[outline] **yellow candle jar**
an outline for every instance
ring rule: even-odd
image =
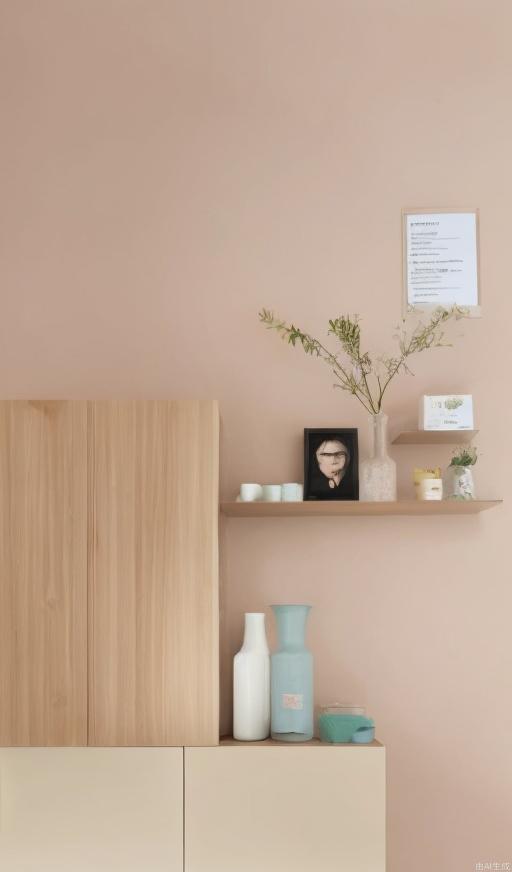
[[[441,470],[438,466],[437,468],[415,468],[413,477],[416,499],[425,499],[421,493],[421,482],[425,480],[430,480],[434,479],[438,480],[442,478]]]

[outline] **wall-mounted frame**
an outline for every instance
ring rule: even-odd
[[[475,208],[407,208],[402,210],[403,256],[403,315],[412,310],[428,311],[440,306],[447,308],[456,305],[466,309],[472,317],[481,316],[481,297],[479,267],[479,211]]]

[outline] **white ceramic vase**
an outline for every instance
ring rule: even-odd
[[[242,741],[258,741],[268,737],[270,730],[270,658],[265,629],[265,615],[261,613],[246,613],[243,646],[234,659],[233,694],[233,734],[235,739]]]

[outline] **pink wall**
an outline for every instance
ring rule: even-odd
[[[481,431],[478,482],[482,496],[511,494],[512,468],[506,441],[511,431],[510,380],[510,231],[512,123],[511,6],[498,0],[436,0],[423,4],[392,0],[17,0],[1,3],[0,87],[3,113],[0,393],[8,397],[217,396],[223,409],[222,492],[233,497],[239,480],[288,481],[301,476],[301,434],[303,426],[366,426],[359,405],[330,388],[331,380],[321,364],[287,348],[258,324],[256,313],[263,304],[315,331],[340,312],[361,312],[371,348],[386,348],[400,313],[401,265],[400,209],[404,206],[480,206],[484,319],[465,324],[458,346],[418,359],[415,378],[404,379],[390,392],[388,410],[395,428],[415,424],[417,399],[422,392],[467,391],[474,393]],[[472,870],[479,861],[512,861],[512,763],[510,506],[505,507],[476,518],[225,521],[223,525],[223,655],[226,665],[239,644],[244,610],[264,609],[273,600],[311,601],[310,644],[316,655],[318,700],[347,699],[366,703],[388,748],[390,872]],[[416,463],[446,463],[449,450],[405,447],[395,452],[404,484]],[[230,677],[226,671],[225,692],[227,725]]]

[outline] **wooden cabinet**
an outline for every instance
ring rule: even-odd
[[[213,403],[133,402],[97,402],[91,405],[90,435],[93,454],[91,459],[90,668],[89,744],[97,745],[210,745],[218,743],[218,583],[217,579],[218,471],[218,413]]]
[[[125,872],[183,872],[183,749],[136,749],[63,748],[59,749],[0,749],[0,793],[1,797],[0,868],[6,872],[111,872],[116,869]]]
[[[13,402],[0,402],[0,745],[79,745],[87,743],[87,407],[85,402]]]
[[[0,402],[0,745],[206,745],[218,743],[218,410],[215,402],[128,401],[124,402],[14,402]]]
[[[378,743],[368,746],[331,746],[314,743],[302,746],[285,746],[269,742],[244,745],[235,743],[221,744],[220,748],[185,748],[185,872],[282,872],[285,868],[298,872],[385,872],[385,750]]]

